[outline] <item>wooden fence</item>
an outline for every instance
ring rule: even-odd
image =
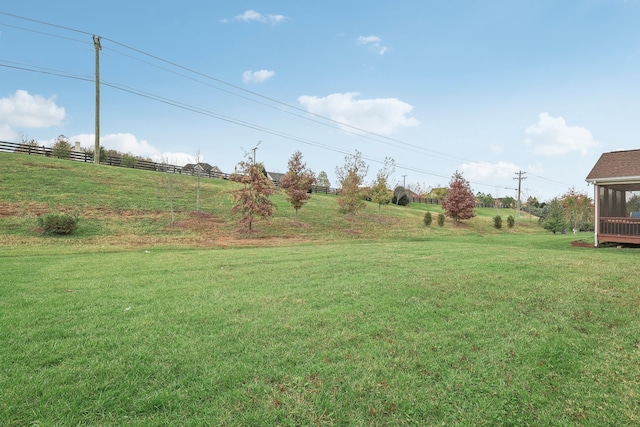
[[[185,169],[179,166],[120,156],[108,155],[106,159],[101,159],[101,164],[111,166],[125,167],[144,170],[173,173],[187,175],[196,176],[198,172],[192,169]],[[53,149],[49,147],[32,144],[23,144],[0,141],[0,152],[9,152],[21,154],[46,156],[47,157],[54,157]],[[69,160],[93,163],[93,154],[71,150],[65,159]],[[200,177],[229,179],[229,174],[213,171],[200,172]]]
[[[177,174],[194,176],[198,175],[198,171],[190,168],[186,169],[180,166],[172,165],[137,159],[127,158],[123,156],[118,156],[108,155],[106,159],[101,159],[101,164],[110,166],[125,167],[144,170],[173,173]],[[0,152],[8,152],[31,155],[38,155],[42,156],[53,157],[53,149],[49,147],[32,144],[25,144],[0,141]],[[93,162],[93,154],[79,151],[71,150],[67,158],[69,160],[85,162],[89,163]],[[310,193],[321,194],[339,194],[339,189],[315,185],[310,188]],[[229,179],[230,175],[219,171],[212,170],[207,172],[201,171],[199,176],[207,178]],[[409,200],[414,203],[439,204],[438,199],[418,198],[414,197]],[[275,186],[279,186],[279,182],[271,180]]]

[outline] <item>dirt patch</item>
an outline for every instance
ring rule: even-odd
[[[31,202],[27,203],[4,203],[0,205],[0,217],[23,216],[40,216],[44,214],[52,211],[48,204],[44,203]]]
[[[594,244],[592,243],[587,242],[578,240],[579,241],[572,241],[571,244],[572,246],[577,247],[594,247]]]

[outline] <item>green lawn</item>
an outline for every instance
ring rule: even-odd
[[[372,203],[358,216],[355,228],[336,212],[335,196],[317,194],[301,209],[298,223],[282,194],[273,197],[279,208],[272,220],[258,223],[258,232],[247,235],[230,215],[232,182],[205,179],[202,189],[202,214],[194,215],[194,178],[176,177],[180,190],[174,199],[178,223],[170,227],[167,198],[158,173],[20,155],[0,153],[0,408],[0,425],[75,425],[489,425],[640,425],[640,266],[636,249],[573,248],[569,241],[593,236],[551,235],[537,227],[535,219],[518,218],[514,229],[493,230],[490,218],[498,213],[505,219],[514,212],[483,209],[464,224],[426,227],[421,223],[425,210],[440,211],[431,205],[385,206],[381,219]],[[35,228],[36,217],[49,211],[78,212],[81,219],[77,233],[67,237],[42,237]]]
[[[147,249],[125,252],[2,257],[3,284],[0,288],[0,417],[7,425],[573,425],[637,425],[640,421],[640,299],[638,254],[632,250],[570,248],[568,236],[526,235],[452,236],[421,239],[259,248],[203,249]]]

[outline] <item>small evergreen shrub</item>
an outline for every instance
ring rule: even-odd
[[[501,229],[502,225],[502,219],[500,215],[495,215],[497,216],[493,217],[493,224],[496,229]]]
[[[426,212],[423,220],[425,225],[426,226],[430,226],[432,223],[432,216],[431,212]]]
[[[439,213],[437,219],[438,226],[443,227],[445,222],[445,216],[443,213]]]
[[[509,215],[507,219],[507,224],[510,229],[514,227],[515,223],[515,217],[514,219],[513,215]]]
[[[49,213],[37,219],[38,226],[42,229],[44,234],[67,235],[71,234],[72,232],[76,230],[79,217],[76,215],[53,213]]]

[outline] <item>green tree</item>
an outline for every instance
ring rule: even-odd
[[[339,207],[339,212],[349,217],[353,229],[356,214],[365,207],[365,203],[361,196],[361,188],[368,170],[368,166],[363,160],[360,152],[356,150],[354,155],[347,155],[345,158],[345,164],[341,167],[336,167],[336,173],[341,189],[337,202]]]
[[[543,228],[550,231],[554,234],[561,231],[566,227],[566,223],[564,217],[564,211],[561,200],[557,198],[553,198],[545,207],[544,210],[543,215],[540,219],[542,222]]]
[[[627,201],[626,206],[626,208],[628,213],[635,212],[640,212],[640,196],[637,194],[632,194]]]
[[[502,198],[502,203],[505,207],[510,208],[512,209],[516,207],[516,201],[513,197],[509,196],[506,196]]]
[[[425,213],[423,220],[425,226],[430,226],[432,223],[432,213],[428,211],[428,212]]]
[[[137,162],[137,160],[135,156],[131,154],[126,153],[121,156],[121,166],[128,168],[134,168]]]
[[[70,143],[68,138],[64,135],[59,135],[53,145],[53,156],[57,158],[64,159],[69,158],[72,150],[72,147]]]
[[[394,189],[393,194],[392,203],[401,206],[407,206],[410,202],[410,198],[409,200],[407,189],[402,186],[398,186]]]
[[[232,209],[232,213],[240,215],[240,224],[247,226],[249,231],[252,231],[252,226],[257,217],[265,219],[272,215],[275,205],[269,198],[275,193],[275,189],[264,173],[265,167],[260,163],[256,163],[249,160],[238,163],[238,169],[240,172],[230,176],[231,181],[242,184],[242,188],[231,192],[235,203]]]
[[[476,196],[479,206],[486,208],[490,208],[494,207],[494,203],[495,203],[494,199],[491,194],[485,194],[481,192],[478,192]]]
[[[386,157],[382,168],[378,171],[376,179],[371,188],[371,200],[378,205],[378,215],[380,218],[381,212],[381,205],[390,203],[393,193],[388,187],[388,181],[390,176],[395,170],[395,162],[391,157]]]
[[[453,219],[457,223],[463,220],[469,219],[475,216],[475,212],[474,211],[476,200],[469,183],[462,175],[460,172],[456,171],[452,177],[446,198],[441,202],[445,212],[445,215]]]
[[[288,171],[283,177],[280,182],[281,187],[286,190],[287,199],[295,210],[295,218],[298,219],[298,211],[306,202],[311,196],[309,192],[310,187],[314,184],[315,178],[313,174],[302,160],[302,152],[296,151],[289,160],[288,165]]]
[[[444,187],[434,187],[429,194],[429,197],[432,198],[436,199],[440,202],[441,202],[446,198],[448,190],[448,188]]]
[[[331,185],[326,172],[324,171],[320,171],[322,172],[319,172],[316,178],[316,186],[321,187],[329,188],[332,186]]]

